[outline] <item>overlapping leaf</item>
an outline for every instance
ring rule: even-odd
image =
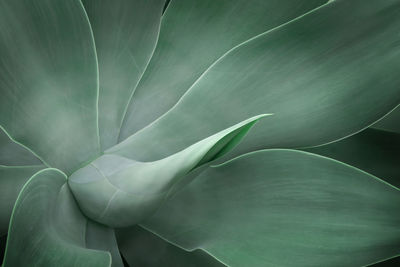
[[[15,140],[31,149],[50,165],[71,172],[84,162],[99,154],[97,119],[97,65],[93,39],[87,17],[80,1],[46,0],[35,1],[25,0],[16,1],[12,0],[5,0],[0,2],[0,88],[1,92],[0,103],[0,124]]]
[[[91,249],[86,247],[98,248],[103,241],[101,236],[96,236],[95,245],[91,246],[92,242],[87,240],[87,220],[80,212],[67,186],[65,175],[55,169],[45,169],[35,174],[26,184],[19,195],[14,208],[9,230],[4,266],[86,266],[111,266],[112,261],[114,266],[123,266],[118,263],[118,259],[111,260],[111,254],[106,251]],[[107,243],[106,246],[111,247],[113,243]],[[99,234],[102,230],[95,230]]]
[[[134,94],[126,115],[120,138],[122,140],[150,123],[171,108],[203,72],[216,60],[233,47],[256,35],[280,25],[297,17],[318,6],[324,4],[328,0],[284,0],[276,1],[254,0],[204,0],[200,1],[194,0],[174,0],[169,5],[163,17],[159,41],[151,61]]]
[[[175,186],[192,170],[222,156],[238,144],[251,127],[261,118],[268,115],[264,114],[250,118],[213,135],[192,145],[178,153],[157,161],[147,162],[139,162],[119,155],[105,154],[86,166],[73,173],[69,178],[68,183],[83,212],[92,219],[112,227],[124,227],[136,224],[152,214],[161,204]]]
[[[400,170],[399,166],[400,158],[400,134],[376,129],[367,129],[355,135],[327,145],[313,148],[305,149],[307,151],[329,157],[356,167],[376,176],[397,187],[400,188]]]
[[[203,249],[230,266],[361,266],[398,255],[400,248],[400,215],[397,211],[400,204],[400,191],[375,177],[352,167],[317,155],[291,150],[264,150],[245,155],[219,166],[210,168],[201,174],[188,186],[171,199],[152,217],[141,224],[170,241],[189,250],[199,248]]]
[[[164,5],[164,0],[118,0],[114,1],[104,0],[83,0],[93,31],[95,40],[99,67],[99,125],[101,146],[103,150],[117,143],[118,136],[124,112],[129,101],[132,92],[143,73],[146,66],[154,49],[158,34],[162,10]]]
[[[373,123],[400,103],[400,82],[398,75],[400,68],[400,54],[398,50],[400,38],[397,33],[400,26],[400,1],[396,0],[383,1],[366,0],[338,0],[325,5],[283,26],[260,35],[242,44],[221,58],[198,79],[180,100],[175,107],[149,126],[122,142],[124,148],[119,151],[114,148],[113,153],[122,153],[137,160],[153,160],[174,153],[207,136],[253,115],[264,113],[275,113],[273,119],[258,124],[245,140],[235,151],[239,153],[260,148],[279,147],[300,147],[318,145],[336,140],[357,132]]]

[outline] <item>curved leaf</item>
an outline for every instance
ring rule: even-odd
[[[361,266],[398,255],[400,248],[400,190],[391,186],[379,179],[359,170],[336,161],[309,153],[291,150],[264,150],[245,155],[218,166],[210,168],[201,174],[190,184],[168,201],[153,216],[142,223],[144,227],[174,243],[189,250],[202,248],[229,266]]]
[[[13,141],[0,126],[0,165],[12,166],[35,165],[39,165],[43,163],[33,154],[29,150]]]
[[[105,251],[109,251],[111,255],[112,259],[112,267],[123,267],[124,265],[119,251],[115,234],[114,229],[109,228],[103,225],[97,223],[87,219],[87,225],[85,234],[86,236],[86,247],[90,249],[100,250]]]
[[[328,0],[282,0],[278,1],[262,0],[174,0],[169,5],[163,17],[159,39],[156,49],[147,69],[136,89],[128,109],[121,133],[120,140],[124,139],[153,121],[170,109],[204,71],[216,60],[233,47],[265,31],[269,30],[295,18],[318,6],[324,4]]]
[[[35,174],[26,184],[19,195],[14,208],[10,225],[3,267],[15,266],[111,266],[111,256],[109,252],[87,249],[85,243],[86,219],[80,212],[68,188],[65,175],[55,169],[45,169]]]
[[[400,158],[400,134],[374,129],[367,129],[353,136],[327,145],[313,148],[303,149],[306,151],[332,158],[358,168],[376,176],[397,187],[400,188],[400,170],[399,166]]]
[[[221,263],[211,256],[201,250],[197,250],[192,252],[188,252],[171,244],[139,226],[136,225],[129,228],[119,229],[115,232],[117,233],[118,245],[122,253],[130,266],[141,266],[152,267],[167,266],[202,267],[224,267],[225,265]]]
[[[103,150],[117,143],[119,130],[122,123],[123,115],[130,98],[132,92],[143,73],[152,54],[157,40],[162,10],[164,6],[164,0],[82,0],[88,15],[93,30],[96,46],[99,68],[99,122],[101,146]]]
[[[375,128],[393,132],[400,133],[400,107],[398,107],[392,111],[383,118],[376,123],[371,126],[374,128]]]
[[[397,33],[400,26],[400,0],[381,1],[369,0],[337,0],[323,6],[287,24],[258,36],[240,45],[221,58],[198,79],[189,90],[172,109],[155,122],[124,141],[124,146],[129,147],[130,153],[129,157],[138,160],[152,160],[162,158],[235,123],[256,114],[275,113],[272,119],[259,123],[244,141],[235,150],[236,154],[261,148],[280,147],[301,147],[319,145],[339,139],[359,131],[376,121],[397,105],[400,100],[400,56],[399,49],[400,37]]]
[[[236,145],[259,119],[268,115],[264,114],[251,118],[211,136],[169,157],[154,162],[140,162],[115,154],[106,154],[100,157],[85,167],[78,170],[69,177],[69,185],[83,212],[92,219],[106,225],[113,227],[124,227],[134,225],[150,215],[155,211],[173,188],[177,184],[192,170],[222,156]]]
[[[23,186],[33,174],[45,167],[42,165],[38,165],[36,166],[14,166],[10,167],[6,166],[0,166],[0,236],[7,233],[9,222],[14,205],[19,193]]]
[[[97,120],[97,66],[94,45],[89,24],[80,0],[65,1],[61,0],[42,0],[38,1],[22,0],[18,1],[10,0],[2,0],[0,4],[0,124],[15,140],[31,149],[49,165],[71,172],[84,162],[99,154]]]

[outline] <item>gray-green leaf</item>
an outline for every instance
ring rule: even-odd
[[[200,174],[192,183],[179,192],[161,207],[155,215],[142,223],[143,226],[173,243],[190,250],[200,248],[205,250],[229,266],[360,266],[398,255],[400,248],[400,215],[398,211],[400,204],[400,190],[367,173],[333,160],[309,153],[292,150],[263,150],[244,155],[217,167],[213,167]]]

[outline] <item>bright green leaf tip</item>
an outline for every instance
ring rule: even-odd
[[[248,119],[198,142],[177,153],[153,162],[140,162],[118,155],[110,153],[102,156],[95,160],[85,167],[78,170],[69,177],[68,182],[73,193],[84,213],[93,220],[112,227],[121,227],[133,225],[141,221],[153,213],[160,205],[174,185],[193,169],[216,159],[233,149],[258,120],[271,114],[263,114]]]

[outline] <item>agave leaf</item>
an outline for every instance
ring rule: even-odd
[[[383,118],[376,123],[371,126],[374,128],[375,128],[393,132],[400,133],[400,107],[398,107],[392,111]]]
[[[259,123],[244,141],[235,150],[236,154],[267,147],[301,147],[319,145],[339,139],[359,131],[376,121],[397,105],[400,100],[400,56],[399,49],[400,37],[397,33],[400,26],[400,1],[396,0],[383,1],[365,0],[338,0],[325,5],[287,24],[258,36],[240,45],[221,58],[203,74],[173,108],[156,121],[123,142],[126,149],[130,151],[129,157],[138,160],[152,160],[170,155],[207,136],[255,114],[270,113],[276,114],[270,120]],[[162,141],[161,147],[154,139]]]
[[[130,266],[144,266],[148,267],[171,266],[198,267],[222,267],[226,266],[202,250],[198,250],[189,252],[175,246],[139,226],[136,225],[128,228],[119,229],[116,231],[119,248]]]
[[[7,233],[9,222],[14,204],[17,198],[19,193],[26,181],[35,173],[45,167],[42,165],[35,166],[0,166],[0,236]]]
[[[14,142],[0,126],[0,165],[11,166],[35,165],[39,165],[43,163],[26,148]]]
[[[400,248],[400,214],[398,210],[400,203],[400,190],[371,175],[339,162],[313,154],[292,150],[265,150],[244,155],[219,166],[209,168],[167,202],[150,218],[144,221],[141,225],[175,244],[189,250],[200,248],[205,250],[229,266],[361,266],[398,255]]]
[[[0,88],[1,92],[0,103],[0,124],[11,136],[16,141],[28,147],[50,165],[55,166],[69,172],[77,168],[83,162],[94,157],[99,154],[97,120],[97,66],[94,45],[89,24],[80,0],[65,1],[61,0],[44,0],[38,1],[22,0],[18,1],[10,0],[0,1]]]
[[[111,256],[109,252],[91,249],[86,248],[86,235],[85,235],[87,220],[81,213],[76,205],[72,195],[67,187],[65,175],[55,169],[44,169],[35,174],[25,185],[19,195],[14,208],[10,224],[5,257],[3,267],[15,266],[111,266]]]
[[[144,71],[154,49],[158,35],[161,15],[165,2],[164,0],[83,0],[93,31],[95,40],[99,69],[99,122],[101,146],[103,150],[117,143],[119,131],[122,121],[122,117],[127,106],[132,92]]]
[[[199,166],[218,158],[225,154],[237,144],[257,121],[268,114],[264,114],[250,118],[190,146],[184,150],[163,159],[151,162],[140,162],[132,160],[120,154],[115,154],[111,152],[100,157],[85,167],[78,170],[69,177],[69,185],[83,212],[92,219],[106,225],[113,227],[126,227],[137,223],[154,212],[168,195],[169,191],[188,173]]]
[[[233,47],[256,35],[280,25],[297,17],[312,9],[324,3],[328,0],[282,0],[278,1],[264,0],[174,0],[169,5],[163,17],[159,39],[156,49],[147,69],[136,89],[128,109],[121,133],[121,141],[156,119],[170,109],[203,72],[216,60]]]
[[[124,265],[121,258],[114,230],[105,226],[92,221],[87,219],[87,226],[85,234],[86,236],[86,248],[104,251],[109,251],[112,257],[112,267],[123,267]]]
[[[400,170],[399,166],[400,158],[400,133],[396,133],[375,129],[369,128],[351,137],[326,145],[318,147],[305,149],[303,150],[310,152],[332,158],[358,168],[376,176],[384,180],[394,186],[400,188]]]

